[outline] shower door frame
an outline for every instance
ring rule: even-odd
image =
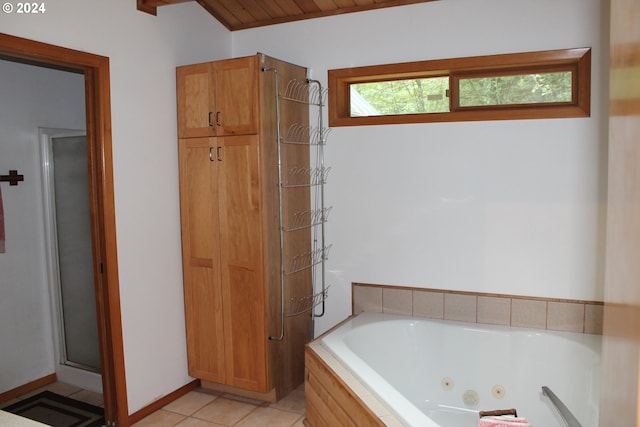
[[[101,386],[97,387],[94,383],[101,377],[101,367],[97,368],[69,360],[67,345],[66,328],[61,273],[60,266],[58,233],[57,224],[57,196],[54,189],[55,185],[54,177],[55,163],[53,152],[54,140],[59,138],[78,137],[86,138],[86,131],[51,128],[41,128],[39,133],[40,137],[40,154],[42,174],[43,197],[45,221],[46,249],[48,282],[50,286],[53,330],[57,362],[56,363],[56,371],[60,380],[61,375],[72,377],[81,383],[76,385],[94,391],[101,391]],[[74,374],[67,367],[84,370]],[[95,304],[95,283],[90,283],[94,289],[92,303]],[[86,162],[88,156],[84,156]]]

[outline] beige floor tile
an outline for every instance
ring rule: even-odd
[[[222,395],[222,396],[229,399],[234,400],[241,402],[252,404],[256,406],[265,406],[265,401],[242,396],[235,395],[231,394],[226,394],[226,393]]]
[[[256,405],[229,399],[224,397],[220,397],[193,414],[193,417],[204,420],[228,426],[232,426],[241,419],[256,408]]]
[[[291,426],[294,427],[306,427],[304,423],[305,418],[303,415],[296,423]]]
[[[83,402],[96,406],[103,406],[103,398],[102,394],[94,392],[87,390],[81,390],[68,396],[73,399]]]
[[[163,410],[159,410],[146,417],[133,425],[133,427],[143,427],[147,426],[152,427],[172,427],[174,426],[186,418],[184,415],[177,414],[172,412]]]
[[[40,393],[44,391],[50,391],[57,394],[64,396],[68,396],[72,394],[76,393],[82,390],[81,388],[76,386],[60,382],[55,382],[34,390],[19,397],[23,398],[30,397]]]
[[[173,412],[189,416],[213,401],[218,397],[209,394],[192,391],[165,406],[163,409]]]
[[[290,427],[300,419],[303,417],[300,414],[288,411],[284,411],[269,407],[258,407],[234,426],[235,427],[254,427],[258,426],[263,427]]]
[[[305,396],[303,388],[297,388],[292,392],[288,395],[279,401],[270,405],[270,407],[278,409],[292,411],[301,414],[305,414]]]
[[[218,424],[194,418],[187,418],[178,424],[176,424],[176,427],[224,427],[220,424]]]

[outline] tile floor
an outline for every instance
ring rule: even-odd
[[[195,390],[190,392],[136,423],[133,427],[144,427],[148,426],[159,427],[282,427],[303,427],[305,404],[304,388],[303,385],[276,403],[268,403],[226,394],[204,392],[200,390]]]
[[[139,427],[302,427],[305,411],[304,385],[302,385],[277,403],[269,403],[221,393],[208,392],[198,389],[190,392],[136,423],[132,426]],[[56,382],[28,393],[16,399],[0,404],[1,408],[46,390],[98,406],[103,406],[102,395],[60,382]]]

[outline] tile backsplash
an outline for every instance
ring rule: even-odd
[[[603,302],[553,299],[544,298],[469,292],[356,283],[352,283],[352,313],[357,314],[364,311],[408,315],[430,318],[543,329],[595,334],[602,334],[604,306]]]

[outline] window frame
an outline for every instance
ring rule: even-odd
[[[591,59],[591,48],[567,49],[446,59],[422,61],[328,70],[328,109],[329,127],[368,125],[465,121],[590,117]],[[418,78],[438,77],[449,76],[450,112],[350,117],[350,84]],[[552,103],[518,104],[487,106],[457,106],[458,82],[460,78],[561,71],[572,71],[572,101],[567,103]]]

